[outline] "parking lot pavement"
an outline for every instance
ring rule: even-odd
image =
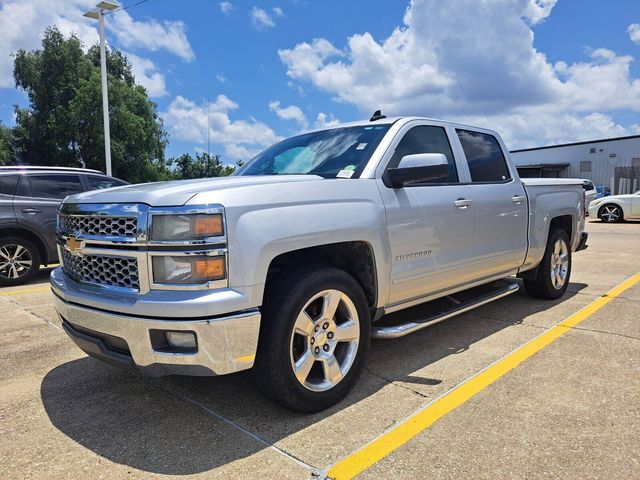
[[[571,286],[564,299],[548,302],[531,299],[523,291],[402,339],[373,343],[364,375],[353,393],[339,405],[316,415],[293,414],[267,401],[253,388],[249,373],[217,378],[168,377],[152,381],[89,359],[66,338],[51,306],[45,271],[32,284],[0,290],[0,467],[0,478],[96,478],[174,476],[217,478],[307,478],[326,475],[326,471],[447,392],[590,303],[640,271],[640,223],[607,224],[589,223],[590,248],[575,255]],[[632,478],[640,472],[640,332],[638,324],[640,286],[635,285],[492,384],[359,474],[363,478],[531,478],[544,477]]]

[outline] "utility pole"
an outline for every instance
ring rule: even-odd
[[[108,92],[105,43],[104,20],[105,10],[112,11],[119,9],[120,5],[110,1],[102,1],[97,4],[97,8],[85,13],[84,16],[90,18],[99,20],[100,55],[101,71],[102,99],[103,109],[104,138],[106,170],[106,174],[112,176],[111,152],[110,143],[110,126],[109,115]]]

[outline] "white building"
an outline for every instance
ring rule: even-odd
[[[612,194],[631,193],[640,189],[640,135],[630,136],[515,150],[510,153],[522,177],[544,177],[579,178],[589,179],[596,185],[610,186]]]

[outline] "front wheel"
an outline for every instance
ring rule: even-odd
[[[40,255],[36,246],[30,241],[21,237],[5,237],[0,240],[0,286],[10,286],[23,284],[31,279],[37,272],[40,266]]]
[[[328,408],[344,398],[356,383],[363,367],[370,336],[370,316],[367,302],[361,287],[353,277],[344,271],[330,267],[319,267],[291,272],[270,280],[264,301],[261,331],[255,370],[256,383],[265,396],[287,407],[304,412],[315,412]]]
[[[534,279],[525,279],[523,280],[526,291],[531,295],[535,297],[549,299],[556,299],[561,297],[565,292],[568,286],[570,277],[572,260],[570,242],[568,234],[562,229],[558,229],[550,233],[543,259],[539,265]]]
[[[623,213],[620,207],[613,204],[609,204],[602,207],[599,212],[599,216],[602,221],[608,223],[614,223],[621,222],[623,218]]]

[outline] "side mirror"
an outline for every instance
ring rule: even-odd
[[[408,184],[433,180],[448,175],[448,162],[446,156],[440,153],[422,153],[403,156],[396,168],[388,168],[387,173],[389,186],[395,188],[399,188]]]

